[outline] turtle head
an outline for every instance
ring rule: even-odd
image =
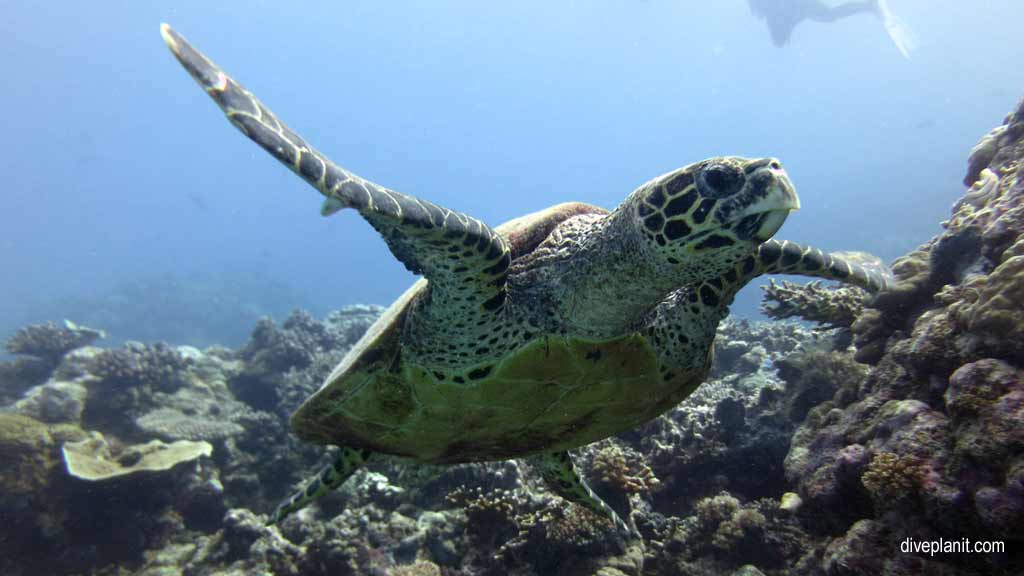
[[[635,192],[631,206],[644,242],[655,255],[659,269],[672,270],[675,277],[684,281],[703,280],[718,276],[775,234],[790,212],[799,208],[799,201],[793,185],[779,161],[773,158],[751,159],[736,157],[719,157],[696,163],[654,179]]]

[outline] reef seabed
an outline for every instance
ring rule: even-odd
[[[774,317],[801,317],[821,325],[816,330],[794,322],[724,321],[716,341],[716,363],[709,381],[674,410],[626,434],[586,447],[575,456],[592,487],[613,507],[632,518],[643,538],[627,543],[600,519],[547,493],[523,461],[435,468],[381,458],[333,493],[275,526],[265,526],[267,512],[329,458],[321,448],[300,444],[288,432],[287,419],[379,314],[380,307],[358,306],[339,310],[321,321],[297,311],[281,324],[261,319],[242,350],[130,343],[110,350],[89,346],[104,333],[69,323],[25,327],[6,346],[23,358],[0,364],[0,515],[0,570],[9,575],[90,574],[103,576],[366,575],[598,574],[608,576],[727,574],[731,575],[1024,574],[1024,341],[1024,102],[974,148],[968,162],[967,189],[938,236],[893,264],[897,285],[866,302],[856,290],[774,283],[766,289],[767,312]],[[1003,541],[1002,552],[935,554],[903,549],[906,541],[958,541]]]

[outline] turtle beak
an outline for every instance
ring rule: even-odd
[[[740,212],[739,217],[750,224],[750,236],[759,242],[764,242],[773,236],[782,226],[790,212],[800,209],[800,202],[795,189],[785,170],[775,161],[757,170],[763,174],[755,176],[755,180],[763,182],[763,191],[759,194],[760,198],[748,205]]]

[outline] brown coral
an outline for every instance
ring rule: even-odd
[[[860,288],[847,286],[832,288],[823,287],[821,281],[813,281],[803,285],[784,281],[780,284],[771,279],[768,285],[760,286],[764,293],[760,310],[770,318],[781,319],[796,317],[821,325],[824,329],[837,328],[849,328],[862,311],[866,292]]]
[[[746,537],[754,535],[764,529],[768,519],[759,511],[755,507],[742,505],[738,499],[726,492],[722,492],[714,496],[702,499],[695,506],[696,517],[703,530],[711,532],[711,544],[716,548],[726,551],[731,550]]]
[[[910,496],[918,485],[922,472],[920,460],[915,457],[906,455],[900,455],[890,452],[878,452],[873,457],[861,478],[863,484],[876,504],[882,507],[890,506],[893,502]]]
[[[608,443],[600,449],[593,457],[591,464],[590,477],[607,486],[619,492],[628,494],[647,493],[657,488],[660,482],[644,460],[642,455],[631,450],[624,450],[620,445],[613,443]]]
[[[98,339],[106,337],[104,332],[77,325],[65,319],[64,324],[59,326],[52,322],[44,324],[27,326],[20,329],[6,342],[5,347],[8,352],[32,356],[43,359],[54,364],[65,354],[70,351],[87,345]]]

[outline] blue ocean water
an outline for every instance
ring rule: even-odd
[[[638,185],[663,172],[714,155],[778,156],[796,182],[803,204],[776,236],[831,249],[860,249],[890,259],[929,239],[962,189],[962,166],[968,147],[1012,106],[1024,81],[1024,39],[1011,23],[1024,17],[1024,5],[1016,0],[976,2],[891,1],[892,8],[916,33],[919,48],[904,60],[873,15],[856,16],[830,24],[802,23],[787,46],[778,49],[745,2],[618,1],[596,2],[301,2],[60,3],[0,3],[0,53],[5,63],[2,103],[5,137],[0,144],[0,256],[5,297],[0,300],[0,334],[58,315],[93,321],[119,338],[166,339],[187,344],[240,343],[256,316],[302,306],[319,315],[348,302],[388,303],[413,280],[357,214],[318,217],[319,195],[232,129],[168,53],[156,29],[168,21],[337,163],[376,182],[468,213],[493,224],[567,199],[613,207]],[[760,291],[748,286],[735,303],[736,314],[755,315]]]

